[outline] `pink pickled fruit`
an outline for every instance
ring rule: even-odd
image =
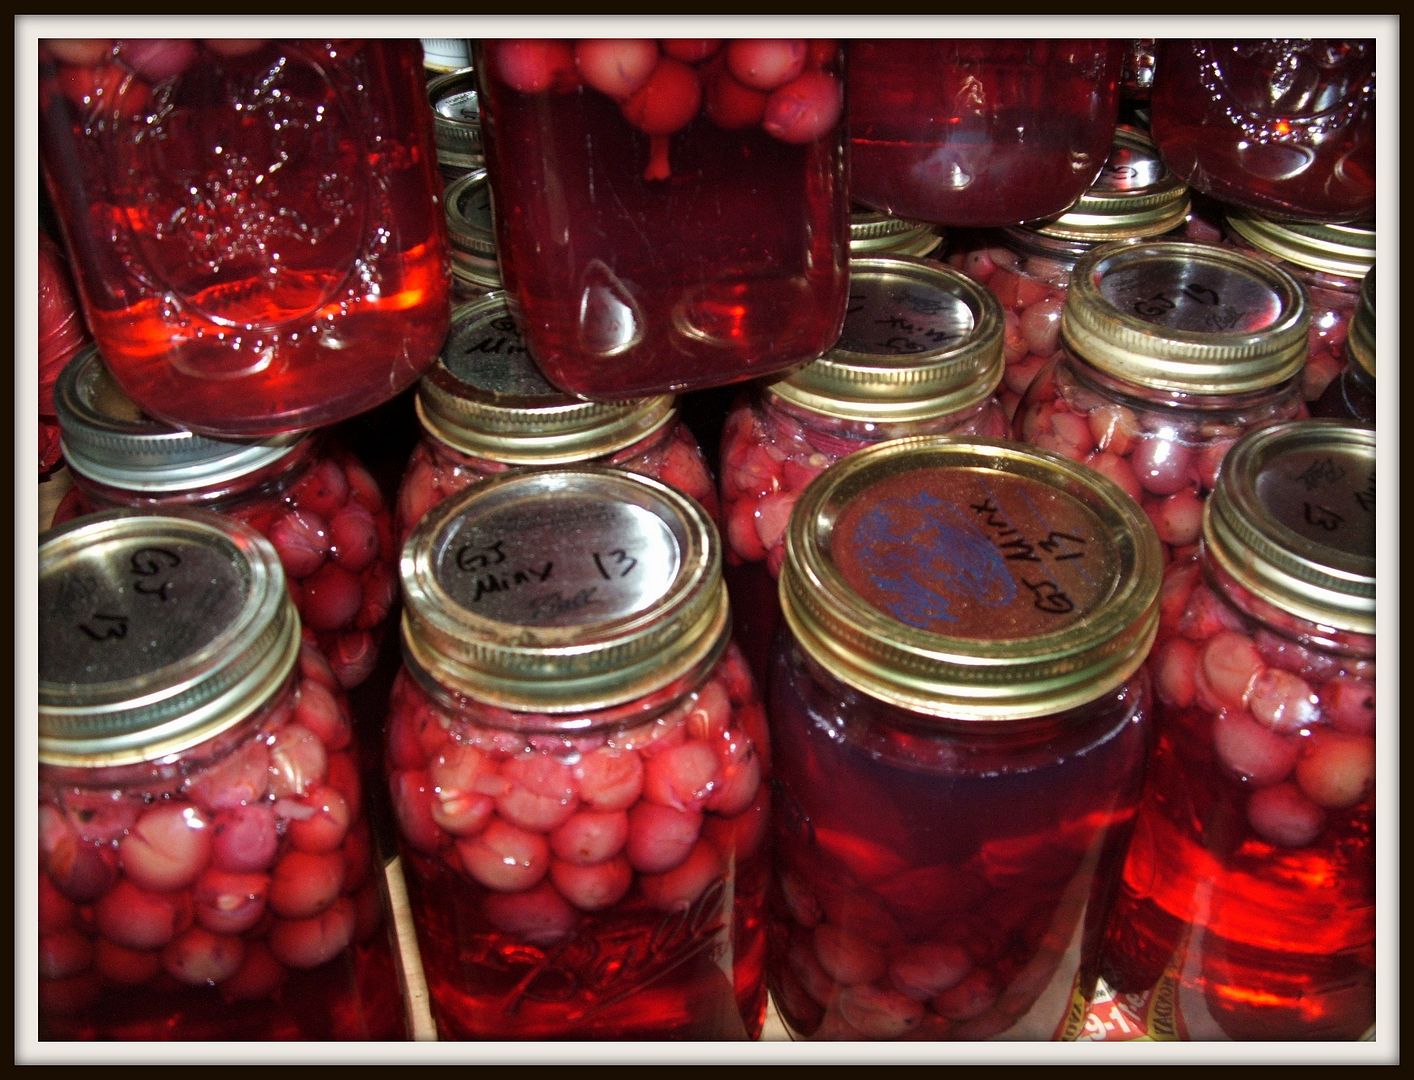
[[[569,818],[579,805],[572,767],[547,756],[537,754],[508,760],[502,767],[502,775],[512,786],[496,799],[496,807],[499,814],[508,821],[523,828],[541,832],[552,830]]]
[[[384,623],[398,595],[398,585],[395,568],[388,563],[380,560],[370,565],[365,571],[362,578],[363,600],[353,621],[356,629],[371,629]]]
[[[1366,801],[1374,793],[1375,747],[1373,738],[1323,728],[1313,733],[1295,767],[1295,778],[1302,792],[1319,806],[1328,809],[1346,809]]]
[[[290,500],[295,507],[313,513],[326,522],[343,507],[349,497],[349,487],[348,478],[342,465],[333,458],[326,458],[313,466],[291,491]]]
[[[1198,648],[1186,639],[1175,637],[1164,642],[1154,650],[1150,666],[1154,676],[1155,689],[1160,700],[1174,708],[1184,708],[1192,704],[1195,697],[1194,674],[1198,660]]]
[[[856,882],[871,883],[898,876],[909,870],[909,864],[888,848],[862,837],[817,825],[814,835],[823,861],[843,868]]]
[[[222,999],[230,1003],[272,999],[287,977],[287,969],[277,960],[263,941],[249,941],[246,946],[244,959],[240,968],[221,983],[219,989]]]
[[[38,810],[40,864],[56,889],[69,900],[81,904],[95,900],[107,891],[117,874],[116,864],[98,848],[82,840],[77,831],[57,808],[44,804]]]
[[[1201,447],[1197,454],[1195,465],[1196,476],[1203,489],[1208,492],[1215,487],[1218,474],[1226,454],[1236,442],[1236,438],[1228,438],[1213,441]]]
[[[862,936],[841,929],[829,922],[816,927],[813,940],[815,953],[821,967],[837,983],[846,986],[872,982],[885,974],[888,966],[887,958],[882,949]]]
[[[799,493],[806,487],[832,463],[832,459],[821,453],[811,453],[808,458],[790,457],[783,462],[781,476],[785,491],[792,493]]]
[[[591,912],[604,910],[614,905],[627,894],[634,880],[633,870],[625,857],[619,855],[591,865],[582,865],[555,858],[550,863],[549,876],[556,889],[572,904],[581,911]]]
[[[892,989],[869,985],[856,985],[844,988],[839,995],[836,1005],[841,1017],[865,1038],[882,1040],[899,1038],[918,1028],[925,1015],[924,1005]]]
[[[119,64],[104,62],[91,67],[61,66],[55,81],[65,96],[89,116],[116,114],[125,117],[137,117],[150,100],[150,86],[144,81],[135,77]]]
[[[659,44],[664,54],[686,63],[699,63],[717,53],[722,44],[722,39],[660,39]]]
[[[1133,411],[1121,405],[1107,403],[1098,406],[1089,412],[1087,418],[1097,449],[1125,457],[1129,454],[1139,433],[1139,423]]]
[[[269,532],[269,537],[287,574],[296,579],[305,579],[322,567],[330,554],[330,539],[327,525],[323,519],[309,510],[292,508],[274,521]]]
[[[589,865],[601,862],[619,853],[625,844],[628,832],[628,817],[624,811],[602,811],[582,810],[574,814],[552,832],[549,837],[550,848],[559,859],[578,865]]]
[[[686,713],[684,720],[687,735],[692,740],[714,746],[727,732],[732,719],[732,702],[722,679],[712,679],[705,683],[685,705]]]
[[[1254,640],[1264,660],[1270,665],[1295,674],[1311,682],[1320,682],[1334,677],[1341,672],[1341,666],[1334,656],[1315,650],[1281,634],[1259,626],[1254,635]]]
[[[823,909],[811,886],[797,874],[778,869],[774,878],[775,890],[783,902],[791,919],[801,927],[812,928],[819,923],[823,915]]]
[[[669,57],[661,57],[648,78],[622,105],[623,114],[630,123],[648,135],[669,135],[679,130],[693,119],[701,102],[702,91],[699,79],[693,68]]]
[[[642,760],[636,752],[604,747],[584,755],[572,769],[582,803],[591,809],[604,811],[626,809],[637,801],[643,788],[644,766]]]
[[[270,791],[278,798],[303,795],[306,790],[324,779],[327,771],[328,756],[323,743],[313,732],[299,724],[291,723],[274,733],[269,742],[269,759],[271,775]]]
[[[270,881],[269,875],[261,873],[234,873],[217,869],[208,869],[196,882],[191,892],[197,922],[215,933],[238,935],[252,928],[265,913]]]
[[[476,880],[490,889],[507,893],[530,889],[544,878],[551,858],[549,845],[544,836],[500,820],[492,820],[480,833],[472,837],[458,840],[456,846],[463,868]]]
[[[580,76],[586,85],[616,100],[626,99],[646,83],[658,60],[659,52],[656,42],[648,39],[581,39],[574,46],[574,61]]]
[[[788,524],[792,508],[797,500],[795,493],[780,492],[764,497],[757,507],[755,518],[755,527],[763,548],[769,551],[782,544],[785,531]]]
[[[740,737],[732,742],[722,742],[717,748],[721,769],[715,788],[703,804],[706,809],[724,817],[733,817],[743,812],[750,806],[761,786],[762,776],[761,760],[750,741]]]
[[[1047,297],[1025,308],[1019,315],[1020,330],[1031,354],[1048,358],[1057,351],[1062,307],[1063,303],[1059,298]]]
[[[739,861],[747,859],[760,850],[764,843],[769,829],[769,801],[766,789],[760,788],[756,799],[741,811],[731,816],[720,816],[715,812],[704,816],[703,836],[714,844],[721,853]]]
[[[349,751],[338,751],[329,756],[325,779],[325,783],[340,794],[350,811],[351,820],[358,821],[363,816],[362,781],[359,771],[360,767],[353,753]]]
[[[578,82],[574,64],[574,55],[569,44],[565,41],[534,39],[516,39],[493,43],[490,49],[491,68],[507,86],[521,93],[540,93],[549,90],[560,91],[570,89]]]
[[[198,52],[196,44],[192,41],[183,39],[126,39],[119,42],[118,57],[134,72],[150,82],[157,82],[171,78],[184,70],[194,62]]]
[[[746,86],[725,70],[719,70],[708,77],[705,90],[704,111],[711,121],[724,130],[737,130],[757,126],[764,116],[768,97],[766,92]]]
[[[805,144],[822,138],[839,123],[843,110],[843,92],[841,82],[831,74],[821,71],[808,71],[770,93],[761,125],[768,134],[789,144]]]
[[[298,664],[302,683],[313,681],[332,691],[338,690],[339,686],[328,661],[320,649],[313,631],[308,628],[303,628]]]
[[[1302,376],[1302,397],[1307,403],[1319,399],[1331,382],[1342,373],[1344,365],[1330,350],[1318,349],[1309,354]]]
[[[268,795],[271,779],[271,764],[269,750],[263,741],[254,740],[233,750],[223,758],[188,779],[183,794],[198,805],[209,811],[227,810],[262,801]]]
[[[1247,819],[1254,831],[1265,840],[1279,847],[1296,848],[1307,846],[1316,840],[1325,826],[1325,811],[1304,795],[1295,783],[1283,782],[1253,792],[1247,803]]]
[[[1093,470],[1114,482],[1128,495],[1137,502],[1142,502],[1143,491],[1126,459],[1114,453],[1102,452],[1090,457],[1087,463]]]
[[[313,816],[300,820],[292,820],[287,827],[287,834],[296,849],[313,854],[322,854],[334,851],[341,847],[354,815],[342,794],[331,786],[322,785],[309,790],[304,799],[305,803],[314,810]]]
[[[55,59],[63,63],[84,66],[95,64],[107,58],[111,52],[113,43],[111,39],[67,39],[49,38],[42,41],[43,47],[48,49]]]
[[[94,965],[94,945],[87,936],[73,929],[66,929],[39,937],[37,950],[38,972],[42,979],[61,979],[80,974]]]
[[[1057,410],[1051,416],[1049,430],[1039,430],[1032,439],[1033,444],[1042,449],[1049,450],[1077,462],[1085,463],[1093,447],[1088,426],[1082,417],[1070,412]]]
[[[836,995],[837,982],[820,964],[813,947],[813,935],[807,935],[802,939],[792,942],[786,954],[786,967],[799,981],[807,993],[813,1000],[822,1005],[831,1003]]]
[[[1020,309],[1025,309],[1050,299],[1059,299],[1054,292],[1053,287],[1044,280],[1032,277],[1025,273],[1017,272],[1016,301]],[[1024,310],[1018,311],[1024,318]]]
[[[316,916],[300,919],[277,919],[272,924],[267,940],[271,952],[275,959],[288,967],[303,970],[317,967],[339,956],[351,944],[356,923],[356,912],[352,900],[342,896],[326,910]]]
[[[723,879],[724,863],[722,856],[714,846],[705,840],[700,840],[677,866],[663,873],[643,873],[638,880],[639,888],[646,901],[654,908],[666,911],[680,911],[688,909],[713,883]]]
[[[681,864],[687,857],[701,832],[702,816],[699,812],[677,809],[643,800],[629,811],[629,833],[624,850],[630,863],[638,873],[663,873]]]
[[[295,722],[315,735],[327,748],[336,750],[343,749],[351,739],[351,727],[343,705],[335,692],[321,683],[313,680],[305,680],[300,685],[298,699],[293,716]]]
[[[363,602],[362,586],[358,577],[348,570],[332,562],[327,562],[320,569],[303,581],[300,611],[305,623],[314,629],[326,631],[337,630],[352,624]]]
[[[201,873],[210,857],[212,842],[209,820],[195,806],[174,803],[157,805],[146,812],[118,845],[119,861],[125,875],[140,888],[156,891],[167,891],[186,887]]]
[[[507,781],[497,773],[494,765],[477,748],[456,744],[451,744],[429,764],[428,773],[435,795],[430,805],[432,819],[446,831],[461,836],[469,835],[482,829],[495,809],[494,796],[510,790]]]
[[[781,1018],[791,1032],[798,1032],[808,1037],[820,1026],[824,1014],[819,1002],[812,998],[797,976],[788,969],[779,969],[773,973],[770,990],[771,1000],[776,1007]]]
[[[1319,694],[1321,709],[1326,719],[1336,730],[1354,734],[1374,734],[1376,720],[1374,687],[1364,680],[1345,676],[1337,676],[1326,681],[1321,687]]]
[[[141,804],[116,790],[95,790],[72,788],[65,792],[62,799],[64,813],[75,829],[81,840],[106,844],[121,839],[136,823],[142,808]]]
[[[956,944],[923,942],[904,945],[889,963],[888,978],[893,987],[913,1001],[926,1001],[957,985],[973,969],[973,960],[967,950]]]
[[[960,982],[931,999],[929,1004],[933,1011],[949,1020],[969,1020],[980,1016],[992,1007],[1001,991],[996,978],[988,969],[977,968],[968,973]]]
[[[95,925],[101,934],[118,944],[140,950],[161,948],[191,922],[190,901],[184,893],[162,894],[145,891],[128,881],[120,879],[112,889],[94,903],[93,910]]]
[[[41,934],[51,933],[62,929],[72,924],[78,909],[77,905],[61,893],[45,873],[40,873],[37,879],[37,902],[36,906],[37,928]]]
[[[222,811],[212,821],[212,864],[221,869],[238,872],[264,870],[272,863],[278,850],[279,838],[276,815],[272,804],[261,802]]]
[[[131,949],[99,937],[94,943],[94,967],[106,981],[123,986],[138,986],[149,982],[155,978],[162,969],[161,954],[156,951]]]
[[[1232,773],[1247,780],[1256,788],[1280,782],[1291,774],[1301,750],[1299,739],[1279,734],[1253,720],[1249,714],[1241,711],[1222,712],[1213,718],[1212,732],[1214,745],[1219,759]]]
[[[1029,355],[1026,340],[1021,330],[1020,318],[1015,312],[1008,310],[1003,313],[1003,363],[1009,367],[1014,365]]]
[[[770,91],[782,86],[801,75],[807,64],[807,43],[801,39],[737,39],[728,44],[725,51],[726,66],[733,76],[743,85],[757,90]]]
[[[1308,683],[1297,675],[1275,668],[1263,667],[1251,682],[1247,699],[1247,708],[1255,719],[1284,734],[1292,734],[1314,726],[1321,721],[1319,702]]]
[[[1195,586],[1177,623],[1177,631],[1189,640],[1204,641],[1226,630],[1240,635],[1242,631],[1241,617],[1234,611],[1216,594],[1206,587]]]
[[[368,468],[355,456],[345,451],[339,456],[339,462],[344,474],[350,496],[359,504],[375,515],[375,520],[381,518],[385,509],[384,497],[380,485]]]
[[[424,763],[425,757],[419,734],[421,719],[415,709],[395,706],[391,709],[387,720],[385,746],[386,758],[391,770],[415,769]]]
[[[1201,529],[1203,502],[1192,489],[1184,489],[1158,500],[1156,504],[1144,505],[1159,538],[1163,543],[1174,546],[1185,546],[1197,543]]]
[[[323,912],[337,899],[344,884],[344,863],[340,853],[313,854],[292,849],[282,856],[271,871],[267,903],[274,915],[287,919],[305,919]]]
[[[1174,439],[1148,435],[1139,439],[1130,457],[1130,463],[1140,484],[1147,492],[1157,495],[1172,495],[1191,483],[1190,476],[1194,455],[1190,449]]]
[[[756,525],[756,501],[744,499],[726,507],[727,540],[732,551],[745,562],[758,562],[766,558],[766,548],[762,543]]]
[[[579,916],[573,907],[546,881],[524,892],[491,894],[485,898],[482,906],[483,914],[492,926],[517,940],[537,945],[547,945],[563,939],[573,931]]]
[[[194,986],[208,986],[215,985],[234,975],[244,961],[244,943],[238,938],[217,934],[200,926],[190,928],[172,940],[162,951],[162,967],[177,981]]]
[[[1265,668],[1254,643],[1244,634],[1230,630],[1220,632],[1209,640],[1202,650],[1200,662],[1201,670],[1207,685],[1223,705],[1236,709],[1243,708],[1252,682]]]
[[[338,564],[352,573],[359,573],[378,557],[380,547],[378,533],[373,514],[360,503],[350,502],[340,509],[329,522],[329,535],[333,557]]]
[[[985,284],[996,269],[996,264],[992,257],[992,249],[981,248],[971,250],[964,253],[958,253],[959,262],[953,263],[953,257],[949,256],[949,263],[958,268],[978,282]]]
[[[1005,390],[1019,398],[1025,394],[1040,371],[1047,362],[1048,358],[1026,353],[1017,361],[1009,364],[1005,367],[1003,375],[1003,385]],[[1012,413],[1015,413],[1018,402],[1012,405]]]
[[[653,802],[679,810],[699,810],[713,792],[721,769],[717,754],[708,744],[693,740],[669,749],[649,759],[645,769],[644,784],[644,797]]]
[[[976,872],[964,866],[944,863],[912,868],[874,885],[874,892],[904,924],[913,927],[929,927],[986,902],[987,886]]]

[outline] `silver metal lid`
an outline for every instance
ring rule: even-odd
[[[427,93],[434,116],[434,135],[439,165],[454,171],[484,167],[485,162],[480,129],[480,114],[475,72],[470,66],[436,77],[428,82]]]
[[[866,207],[854,207],[850,217],[850,251],[853,256],[880,254],[895,254],[909,256],[924,256],[936,250],[943,243],[943,234],[931,223],[901,218]]]
[[[501,287],[502,281],[497,257],[491,191],[485,169],[477,169],[455,180],[445,190],[445,204],[452,259],[452,271],[456,277],[482,290],[493,290]]]

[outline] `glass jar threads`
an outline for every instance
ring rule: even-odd
[[[767,872],[768,749],[763,711],[751,675],[731,639],[716,533],[699,504],[652,479],[599,466],[515,472],[488,480],[430,512],[403,547],[404,667],[395,680],[387,725],[389,781],[407,885],[434,1018],[441,1038],[544,1039],[754,1039],[765,1018],[763,906]]]
[[[1169,566],[1158,638],[1150,661],[1156,690],[1156,745],[1148,772],[1144,799],[1106,939],[1103,974],[1119,992],[1163,994],[1171,1003],[1177,1031],[1191,1039],[1357,1039],[1374,1026],[1375,912],[1374,885],[1375,636],[1374,432],[1327,419],[1282,423],[1247,435],[1231,449],[1205,511],[1199,557]]]
[[[255,437],[320,427],[368,410],[412,384],[433,359],[447,329],[448,304],[446,234],[419,48],[416,40],[250,41],[119,40],[96,63],[73,63],[40,42],[40,158],[89,326],[120,387],[152,417],[217,437]]]
[[[1058,214],[1072,204],[1095,178],[1109,150],[1118,115],[1119,85],[1126,42],[1117,40],[889,39],[850,41],[850,197],[856,201],[895,215],[947,226],[986,227],[1014,224]]]
[[[98,351],[91,347],[75,357],[60,375],[56,393],[65,456],[74,483],[53,515],[56,524],[98,509],[128,507],[158,513],[185,507],[204,509],[247,523],[274,544],[306,631],[313,634],[344,688],[352,689],[370,677],[396,596],[396,558],[391,513],[371,473],[348,448],[321,433],[275,436],[260,440],[224,440],[201,435],[146,417],[114,382]]]
[[[1094,989],[1100,928],[1137,804],[1146,749],[1150,687],[1144,664],[1157,620],[1161,555],[1152,528],[1134,503],[1114,483],[1056,455],[1005,441],[936,436],[894,440],[861,451],[833,467],[806,490],[791,519],[779,591],[786,625],[770,681],[774,774],[769,978],[773,999],[793,1036],[817,1039],[1051,1039],[1080,1023]]]
[[[274,548],[241,523],[198,511],[167,516],[118,509],[46,532],[39,550],[38,784],[38,1004],[41,1038],[75,1040],[380,1040],[408,1037],[384,889],[370,838],[346,709],[323,661],[302,639]]]
[[[397,535],[402,542],[429,509],[481,479],[514,469],[590,462],[616,466],[656,478],[699,501],[715,521],[718,506],[716,486],[701,448],[679,416],[673,396],[663,395],[620,402],[597,403],[569,397],[550,386],[539,373],[505,305],[504,294],[493,293],[455,310],[450,334],[437,363],[419,384],[415,405],[424,432],[406,467],[396,502]]]
[[[1299,283],[1281,268],[1227,248],[1174,240],[1100,247],[1083,256],[1073,272],[1059,325],[1062,350],[1039,370],[1018,407],[1012,433],[1022,441],[1062,453],[1114,479],[1144,507],[1171,557],[1191,550],[1198,540],[1202,501],[1212,489],[1222,457],[1243,432],[1271,423],[1307,415],[1299,387],[1307,349],[1309,307]]]
[[[591,399],[615,399],[723,385],[785,370],[820,355],[839,334],[848,283],[849,205],[845,183],[842,51],[838,42],[823,40],[505,39],[480,43],[473,55],[479,81],[482,133],[496,207],[497,249],[511,309],[545,378],[562,390]]]

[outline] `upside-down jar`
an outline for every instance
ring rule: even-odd
[[[150,415],[182,427],[220,437],[257,437],[324,426],[367,411],[411,385],[434,359],[449,317],[447,247],[432,129],[417,40],[121,39],[115,42],[40,41],[40,161],[66,244],[88,325],[122,389]]]
[[[1002,316],[996,297],[962,273],[934,262],[896,256],[873,256],[852,260],[850,309],[839,341],[829,352],[786,378],[762,384],[739,396],[726,416],[722,441],[720,486],[726,548],[725,573],[731,593],[736,637],[759,679],[764,679],[779,618],[776,583],[784,557],[787,521],[802,491],[821,471],[854,452],[887,439],[924,434],[972,435],[1001,438],[1008,434],[1008,423],[995,394],[1002,372]]]
[[[1118,40],[906,39],[851,40],[849,62],[850,197],[855,201],[895,215],[947,226],[988,227],[1013,224],[1062,213],[1094,181],[1109,151],[1117,122],[1124,43]]]
[[[484,169],[485,161],[481,143],[479,108],[474,71],[468,66],[462,65],[456,69],[439,74],[427,83],[427,97],[433,113],[433,125],[439,172],[444,182],[450,184],[471,172]]]
[[[1005,441],[941,437],[898,439],[861,451],[821,476],[804,494],[791,521],[780,587],[785,624],[769,683],[774,769],[768,979],[774,1001],[791,1035],[805,1039],[1047,1039],[1072,1037],[1080,1030],[1096,984],[1100,934],[1138,802],[1148,739],[1151,688],[1144,663],[1157,623],[1161,553],[1152,528],[1133,501],[1111,482],[1064,458]]]
[[[1001,302],[1005,316],[1004,348],[1006,364],[999,396],[1009,419],[1039,367],[1059,351],[1059,324],[1070,277],[1080,257],[1101,244],[1123,240],[1156,239],[1183,226],[1190,204],[1186,188],[1163,164],[1150,140],[1135,128],[1121,127],[1116,132],[1110,154],[1098,177],[1069,210],[1054,219],[982,233],[952,253],[947,261],[988,286]]]
[[[370,677],[396,596],[396,556],[392,515],[371,473],[350,449],[322,433],[274,436],[259,440],[216,439],[173,426],[145,415],[116,385],[98,351],[93,346],[76,356],[62,372],[55,391],[64,453],[74,483],[54,512],[55,524],[98,510],[123,506],[158,514],[182,507],[208,510],[248,524],[273,543],[306,632],[313,635],[344,688],[351,689]]]
[[[405,469],[395,504],[396,535],[401,544],[429,509],[487,477],[518,469],[588,463],[614,466],[653,477],[700,502],[714,522],[719,511],[716,484],[700,446],[681,418],[671,394],[617,402],[592,402],[568,396],[550,386],[537,370],[506,308],[503,293],[493,293],[455,309],[447,343],[434,367],[419,383],[415,404],[423,433]]]
[[[1374,426],[1376,417],[1376,383],[1375,274],[1373,265],[1362,281],[1356,310],[1349,324],[1345,345],[1345,363],[1339,375],[1329,384],[1321,397],[1310,406],[1312,416],[1345,419]]]
[[[1246,436],[1231,450],[1206,510],[1199,556],[1167,568],[1158,638],[1150,661],[1156,693],[1156,742],[1139,817],[1106,938],[1102,964],[1105,980],[1118,991],[1164,1000],[1171,1036],[1198,1040],[1361,1039],[1375,1024],[1375,441],[1373,431],[1328,419],[1280,424]]]
[[[89,1041],[385,1040],[409,1037],[384,883],[369,831],[348,715],[339,690],[317,650],[304,643],[273,547],[243,524],[200,511],[163,516],[118,510],[56,528],[43,535],[39,552],[38,837],[38,1005],[41,1038]]]
[[[833,343],[842,322],[848,280],[849,212],[845,166],[843,48],[836,40],[795,40],[509,39],[479,42],[473,53],[488,174],[496,206],[497,251],[510,306],[535,360],[552,385],[590,399],[616,399],[713,387],[777,373],[813,359]]]
[[[1035,375],[1014,416],[1013,435],[1021,441],[1057,451],[1115,480],[1145,508],[1170,558],[1188,553],[1197,544],[1203,501],[1211,490],[1224,455],[1243,433],[1261,426],[1308,415],[1299,387],[1307,351],[1309,306],[1299,282],[1281,268],[1228,248],[1175,241],[1099,247],[1082,258],[1073,273],[1060,320],[1061,350]]]
[[[491,193],[484,169],[478,169],[464,175],[447,186],[446,209],[449,240],[451,249],[452,291],[454,301],[458,303],[474,299],[501,288],[501,277],[497,258]]]
[[[768,870],[768,747],[764,713],[752,676],[731,638],[716,532],[698,503],[649,478],[603,466],[517,472],[489,480],[430,512],[403,548],[404,662],[391,696],[386,758],[405,876],[434,1019],[442,1039],[754,1039],[761,1033],[766,1010],[764,900]]]

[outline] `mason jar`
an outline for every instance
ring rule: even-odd
[[[1161,555],[1152,527],[1132,499],[1112,482],[1060,456],[1002,440],[921,436],[880,443],[841,462],[806,489],[791,519],[779,590],[785,622],[769,683],[774,777],[768,974],[773,1000],[794,1038],[828,1040],[899,1039],[955,1040],[1073,1038],[1081,1029],[1096,983],[1100,932],[1137,807],[1148,740],[1151,683],[1143,665],[1157,622]]]
[[[432,1015],[441,1039],[728,1040],[759,1037],[767,1008],[764,979],[769,755],[765,716],[754,681],[731,636],[717,534],[699,504],[655,480],[599,465],[511,473],[488,480],[427,514],[402,549],[404,665],[394,683],[386,729],[389,788]]]
[[[479,108],[475,72],[469,65],[469,50],[466,42],[459,42],[468,53],[467,59],[453,70],[443,71],[428,81],[426,93],[433,115],[433,128],[438,168],[444,182],[450,184],[471,172],[485,169],[485,159],[481,141]]]
[[[1199,554],[1167,568],[1159,635],[1150,661],[1156,693],[1156,740],[1140,814],[1106,935],[1103,976],[1118,991],[1164,998],[1180,1035],[1197,1040],[1354,1040],[1374,1029],[1376,962],[1375,928],[1375,440],[1373,430],[1326,419],[1278,424],[1247,435],[1231,449],[1206,508]]]
[[[1375,377],[1376,343],[1375,330],[1375,282],[1373,265],[1362,280],[1356,311],[1351,319],[1345,345],[1345,363],[1340,373],[1327,387],[1321,397],[1310,406],[1312,416],[1338,418],[1374,425],[1376,416]]]
[[[452,292],[455,302],[466,302],[501,288],[500,269],[497,261],[491,193],[484,168],[467,173],[448,185],[446,193],[446,212],[452,262]]]
[[[878,211],[871,208],[854,205],[850,215],[850,260],[875,255],[895,255],[924,257],[934,254],[944,243],[943,232],[931,223],[914,221]]]
[[[84,1041],[389,1040],[409,1037],[385,888],[370,836],[350,722],[341,691],[316,649],[301,642],[299,621],[273,547],[247,525],[198,510],[162,516],[118,509],[55,528],[40,538],[38,581],[38,908],[38,994],[40,1038]]]
[[[1198,541],[1202,506],[1225,453],[1242,434],[1259,426],[1308,415],[1299,388],[1307,350],[1309,304],[1299,283],[1283,269],[1228,248],[1167,240],[1097,248],[1082,258],[1073,272],[1060,323],[1061,351],[1039,370],[1018,407],[1012,432],[1020,441],[1057,451],[1115,480],[1145,508],[1170,558],[1189,552]]]

